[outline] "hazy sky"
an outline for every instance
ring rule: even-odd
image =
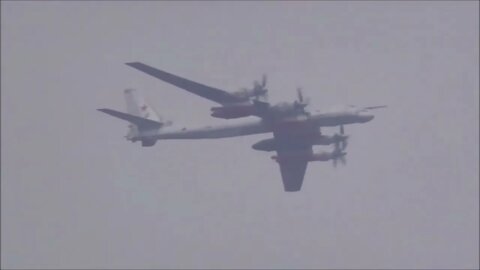
[[[479,2],[414,1],[400,2],[111,2],[2,2],[1,21],[1,136],[1,268],[432,268],[478,268],[479,238],[479,102]],[[126,123],[95,111],[103,107],[124,110],[123,89],[131,87],[141,90],[156,109],[180,127],[239,122],[210,118],[209,109],[213,104],[124,65],[124,62],[139,61],[231,92],[249,85],[263,73],[269,74],[270,101],[293,101],[296,87],[301,85],[313,108],[325,108],[334,104],[389,105],[388,109],[376,111],[376,118],[367,124],[346,126],[346,132],[351,135],[346,166],[333,169],[330,163],[310,163],[301,193],[284,193],[278,165],[270,159],[271,154],[252,150],[250,145],[271,135],[199,141],[161,141],[149,149],[125,141]],[[338,131],[325,128],[324,134]]]

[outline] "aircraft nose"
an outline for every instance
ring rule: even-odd
[[[374,115],[370,114],[363,114],[361,117],[363,121],[363,122],[367,122],[372,120],[374,117]]]

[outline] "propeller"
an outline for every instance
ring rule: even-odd
[[[337,160],[340,160],[343,166],[344,165],[345,167],[346,163],[346,160],[344,156],[342,156],[338,158],[334,158],[333,161],[333,167],[336,168],[337,166]]]
[[[342,150],[342,151],[346,149],[348,142],[348,138],[349,136],[344,134],[344,129],[343,125],[340,125],[340,132],[334,134],[334,139],[337,144],[339,142],[341,147],[337,147]]]
[[[264,90],[266,86],[267,81],[267,77],[266,74],[262,74],[262,77],[261,82],[258,82],[256,79],[254,82],[254,86],[253,90],[259,91],[260,90]]]
[[[341,160],[339,161],[343,164],[341,165],[346,165],[346,159],[345,157],[346,153],[341,151],[344,149],[340,149],[340,145],[338,141],[336,141],[334,145],[333,158],[332,156],[333,166],[334,167],[336,168],[337,164],[337,160]]]
[[[345,136],[344,133],[344,126],[342,125],[340,125],[340,134],[343,138],[343,140],[341,142],[341,146],[342,150],[346,149],[348,142],[348,136]]]
[[[307,114],[308,116],[308,112],[305,109],[305,108],[309,103],[309,98],[305,99],[303,95],[302,88],[298,87],[297,90],[297,99],[294,103],[294,108],[295,110],[301,112],[299,113]]]
[[[253,95],[255,99],[255,100],[259,100],[260,97],[264,97],[265,100],[268,99],[268,89],[266,89],[267,79],[267,78],[266,74],[262,74],[262,78],[260,83],[256,79],[254,82],[254,86],[252,90]]]
[[[297,90],[298,101],[301,103],[303,103],[304,99],[303,101],[303,97],[302,88],[298,87]]]
[[[262,77],[261,84],[260,84],[263,89],[266,85],[267,83],[267,78],[266,74],[262,74]]]
[[[268,90],[266,87],[267,81],[267,77],[264,73],[260,82],[256,80],[253,83],[253,88],[250,89],[246,88],[242,88],[238,91],[234,93],[232,93],[242,98],[249,99],[253,97],[254,102],[255,101],[259,101],[263,96],[263,101],[266,102],[268,98]]]

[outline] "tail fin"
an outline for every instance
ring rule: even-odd
[[[165,126],[171,125],[170,121],[164,122],[153,109],[147,104],[142,96],[134,89],[126,89],[124,92],[128,114],[122,112],[109,109],[97,109],[100,111],[120,119],[130,122],[129,131],[126,137],[130,141],[134,142],[138,140],[142,140],[142,146],[153,146],[157,140],[149,138],[151,130],[158,130]]]
[[[134,89],[125,89],[124,92],[126,103],[128,113],[133,115],[158,122],[162,121],[161,120],[157,113],[149,106],[141,95]]]

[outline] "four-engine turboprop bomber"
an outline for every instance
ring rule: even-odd
[[[248,122],[196,128],[174,128],[169,121],[163,121],[136,91],[132,89],[125,90],[125,96],[127,103],[127,113],[109,109],[98,109],[103,112],[126,121],[130,122],[127,140],[134,142],[141,141],[143,147],[153,146],[157,140],[180,139],[210,139],[234,137],[267,133],[273,133],[273,138],[264,139],[251,146],[255,150],[271,152],[276,151],[276,155],[271,157],[279,164],[284,190],[290,192],[300,190],[308,163],[314,161],[327,161],[332,160],[335,166],[339,159],[344,165],[348,135],[344,134],[343,125],[368,122],[373,119],[372,109],[382,108],[387,106],[374,106],[361,108],[353,106],[349,106],[329,111],[309,111],[305,109],[307,103],[304,99],[302,93],[298,90],[298,100],[290,103],[286,102],[271,105],[267,102],[258,98],[251,99],[251,94],[245,94],[242,100],[231,98],[235,95],[222,90],[206,86],[148,66],[140,63],[127,64],[147,73],[198,95],[220,103],[227,109],[236,108],[242,104],[251,108],[260,119],[253,119]],[[331,136],[325,135],[320,132],[320,127],[333,127],[340,126],[340,132]],[[322,152],[316,153],[312,150],[314,145],[333,145],[335,149],[331,152]],[[266,91],[266,77],[261,83],[255,82],[252,92]],[[242,110],[231,110],[238,116]],[[229,118],[238,118],[232,113]],[[219,99],[232,101],[223,103]]]

